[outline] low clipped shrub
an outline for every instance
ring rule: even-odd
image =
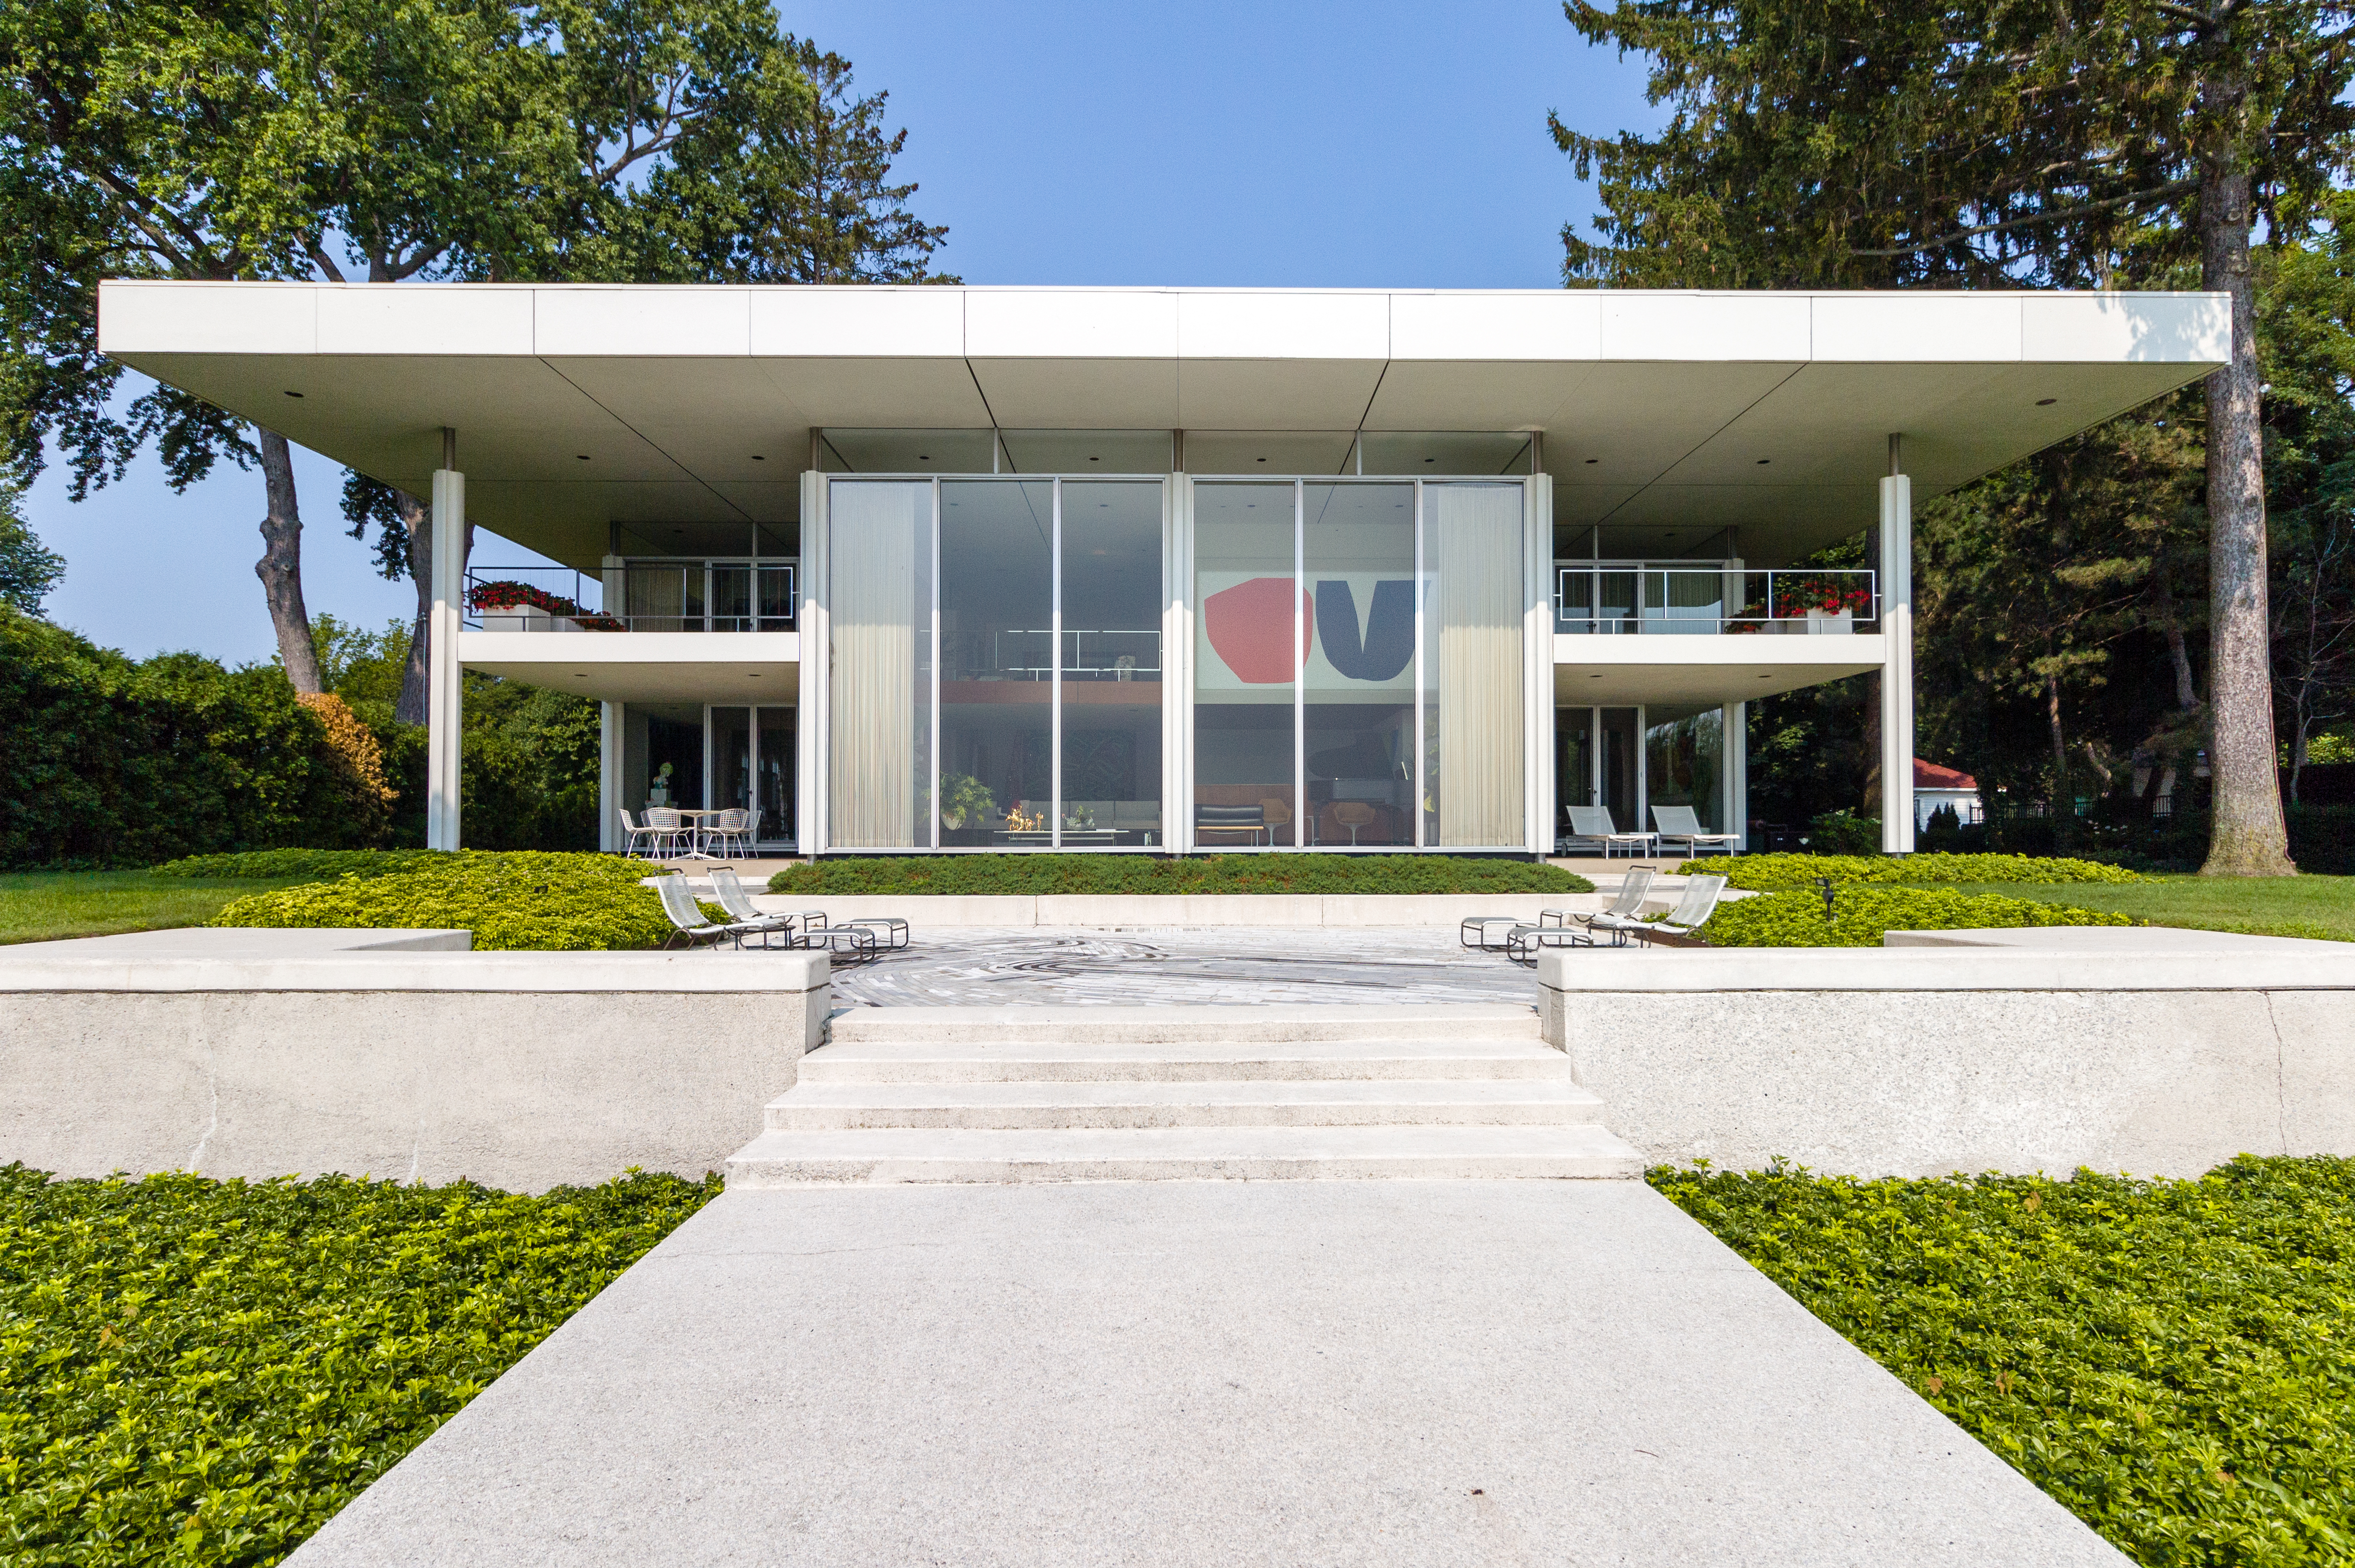
[[[332,879],[348,875],[371,877],[429,863],[442,852],[422,849],[364,849],[355,850],[282,848],[266,850],[193,856],[168,861],[152,869],[154,874],[191,878],[247,880]]]
[[[2138,923],[2127,915],[2073,908],[1997,895],[1963,893],[1936,890],[1849,884],[1836,889],[1828,917],[1824,898],[1815,890],[1785,891],[1721,903],[1700,933],[1707,942],[1718,946],[1879,946],[1884,932],[2073,925],[2130,926]]]
[[[1710,858],[1682,862],[1678,873],[1714,872],[1727,875],[1731,888],[1763,892],[1813,886],[1826,877],[1837,883],[1924,884],[1952,882],[2001,882],[2031,884],[2127,883],[2146,880],[2132,871],[2097,862],[2073,859],[2000,854],[1919,853],[1907,856],[1769,854]]]
[[[14,1164],[0,1170],[0,1559],[12,1563],[170,1563],[215,1568],[276,1563],[720,1189],[719,1179],[634,1174],[603,1185],[523,1196],[462,1183],[429,1188],[333,1177],[246,1183],[172,1173],[133,1180],[58,1180]]]
[[[1414,855],[1357,856],[1291,854],[1205,856],[1176,859],[1142,855],[1007,854],[837,859],[787,868],[771,878],[769,891],[781,894],[986,895],[1097,894],[1421,894],[1593,891],[1590,880],[1558,868],[1530,861]]]
[[[1859,1180],[1783,1168],[1749,1174],[1655,1168],[1649,1183],[1813,1312],[2137,1563],[2157,1565],[2325,1565],[2355,1562],[2355,1342],[2349,1333],[2349,1281],[2355,1276],[2355,1159],[2241,1157],[2193,1180],[2142,1180],[2081,1170],[2066,1182],[2034,1177]]]
[[[645,865],[613,856],[521,851],[431,855],[424,860],[372,876],[357,874],[250,895],[229,903],[209,923],[218,927],[465,928],[477,950],[630,950],[657,946],[673,930],[654,891],[639,885]]]

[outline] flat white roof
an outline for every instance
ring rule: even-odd
[[[112,283],[101,285],[100,347],[121,361],[378,478],[423,493],[445,425],[457,429],[474,516],[499,534],[584,565],[603,552],[606,521],[792,520],[812,428],[1540,432],[1561,524],[1743,527],[1794,551],[1849,534],[1870,520],[1889,432],[1902,432],[1918,495],[1934,495],[2205,375],[2226,357],[2230,302],[2210,293],[1667,292]]]

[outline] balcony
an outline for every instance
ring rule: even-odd
[[[1556,560],[1555,632],[1561,635],[1850,635],[1878,623],[1878,572],[1860,569],[1750,570],[1731,562],[1603,560]]]
[[[464,624],[487,632],[541,632],[771,633],[797,631],[797,562],[763,560],[722,561],[634,559],[609,569],[602,578],[565,568],[512,568],[467,571]]]

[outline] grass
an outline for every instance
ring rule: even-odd
[[[218,1568],[274,1563],[719,1190],[719,1181],[634,1174],[605,1185],[524,1197],[461,1183],[433,1189],[337,1178],[249,1183],[168,1174],[133,1181],[62,1181],[15,1165],[0,1168],[0,1563],[14,1564],[153,1563]]]
[[[1988,893],[2126,914],[2158,925],[2355,942],[2355,877],[2302,875],[2292,878],[2232,879],[2166,874],[2131,884],[2061,886],[1999,883],[1943,883],[1965,893]]]
[[[2266,1568],[2355,1563],[2355,1159],[2243,1157],[2192,1181],[2147,1181],[2082,1172],[2067,1182],[1999,1177],[1862,1181],[1785,1170],[1735,1174],[1656,1168],[1647,1179],[1792,1296],[2146,1568]]]
[[[0,875],[0,944],[204,924],[235,898],[288,885],[284,880],[196,879],[137,871],[26,872]]]

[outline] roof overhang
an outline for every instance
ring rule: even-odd
[[[799,633],[692,633],[560,634],[549,632],[489,632],[468,630],[459,635],[459,656],[463,667],[597,700],[643,703],[794,704],[799,694]]]
[[[1934,496],[2203,376],[2226,357],[2229,300],[2209,293],[1400,291],[111,283],[101,286],[100,347],[124,363],[368,475],[422,495],[448,426],[457,431],[472,515],[489,528],[578,566],[594,566],[610,521],[791,521],[815,428],[1444,432],[1536,432],[1555,485],[1557,523],[1753,528],[1785,556],[1851,533],[1871,519],[1890,433],[1901,433],[1917,496]]]

